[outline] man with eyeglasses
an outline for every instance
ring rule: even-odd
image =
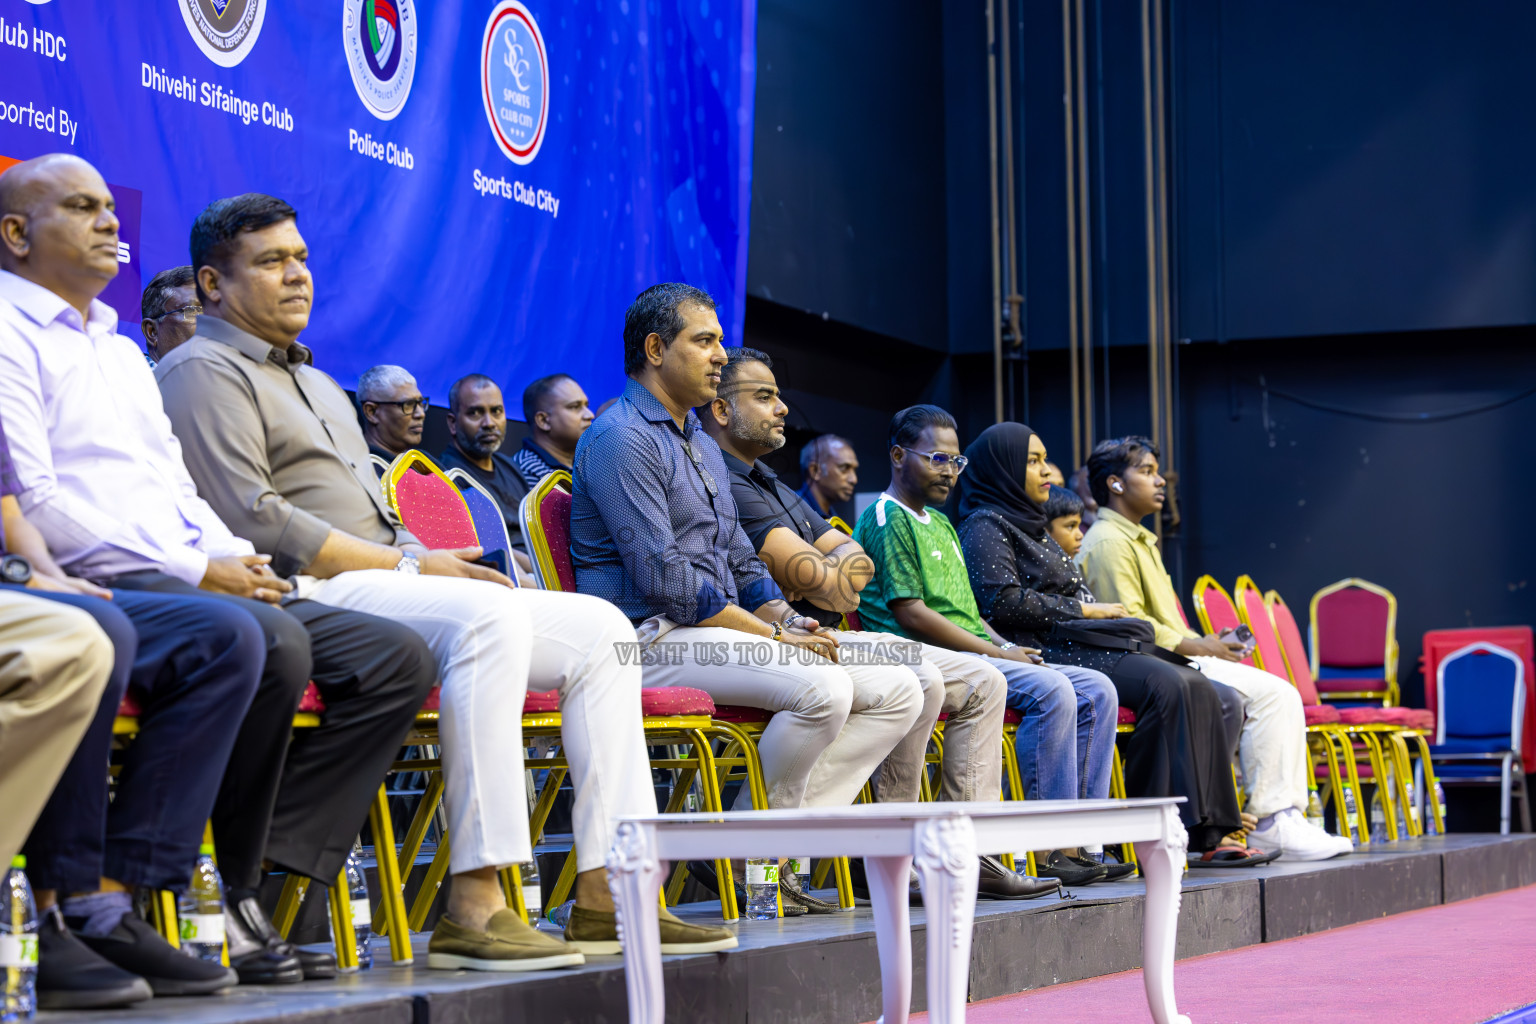
[[[195,334],[197,317],[203,310],[197,299],[191,266],[180,266],[161,271],[153,277],[142,293],[141,304],[141,329],[145,337],[148,356],[152,366]]]
[[[371,454],[390,462],[407,450],[420,448],[429,400],[422,394],[414,377],[401,366],[385,364],[371,367],[359,377],[356,395],[364,417],[364,433]]]
[[[955,420],[943,408],[920,404],[896,413],[888,434],[892,484],[860,517],[853,535],[876,564],[876,576],[862,592],[859,613],[866,629],[885,631],[980,657],[1002,671],[1008,685],[1008,704],[1024,716],[1015,742],[1026,799],[1107,798],[1118,711],[1117,694],[1109,678],[1097,671],[1076,666],[1043,664],[1037,651],[1006,641],[980,616],[956,531],[940,510],[968,462],[960,452]],[[1097,879],[1058,874],[1065,884],[1083,884]],[[1103,867],[1090,870],[1101,879]]]

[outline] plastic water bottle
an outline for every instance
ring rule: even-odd
[[[1405,807],[1399,807],[1397,815],[1400,838],[1409,838],[1411,834],[1408,824],[1409,818],[1416,827],[1419,821],[1416,803],[1416,790],[1412,778],[1405,779],[1405,788],[1407,795],[1407,802]]]
[[[1386,826],[1386,819],[1385,804],[1382,793],[1382,784],[1379,780],[1374,789],[1370,810],[1370,839],[1372,843],[1385,843],[1388,838]]]
[[[806,856],[788,858],[784,865],[783,870],[794,876],[802,892],[809,892],[811,887],[812,859]]]
[[[371,926],[372,912],[365,875],[360,863],[356,845],[345,861],[345,869],[358,965],[358,970],[368,970],[372,964],[371,941]],[[337,942],[333,926],[332,941]]]
[[[225,942],[225,903],[222,881],[214,862],[212,845],[202,843],[188,889],[178,899],[179,936],[182,950],[194,958],[215,963],[221,963]]]
[[[14,857],[4,879],[5,908],[0,921],[0,967],[3,971],[4,988],[0,1004],[0,1021],[8,1022],[32,1019],[36,1012],[36,980],[38,957],[38,918],[34,896],[25,872],[26,858],[19,855]]]
[[[1353,787],[1347,785],[1343,787],[1344,797],[1344,819],[1348,827],[1345,835],[1353,840],[1358,836],[1358,810]]]
[[[747,906],[744,916],[749,920],[767,920],[776,919],[778,915],[777,895],[780,869],[777,859],[748,859],[745,863]]]
[[[550,923],[563,930],[571,917],[575,902],[573,898],[559,905],[551,908],[548,912],[546,918]]]
[[[1436,779],[1433,791],[1433,798],[1439,809],[1441,821],[1445,819],[1446,812],[1445,793],[1438,779]],[[1431,835],[1440,834],[1435,822],[1435,817],[1432,811],[1427,810],[1425,815],[1424,828],[1425,835]]]
[[[524,903],[529,921],[536,924],[542,915],[542,902],[541,879],[536,858],[533,862],[520,866],[521,885]]]
[[[1319,829],[1324,829],[1325,825],[1324,813],[1318,793],[1315,789],[1309,789],[1305,815],[1306,821]]]

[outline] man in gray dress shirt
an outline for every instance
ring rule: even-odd
[[[350,400],[296,339],[309,323],[313,290],[295,210],[279,198],[249,194],[217,201],[201,212],[192,229],[192,262],[204,311],[197,335],[156,367],[164,403],[199,491],[227,522],[271,558],[279,576],[300,575],[299,591],[317,602],[376,614],[409,626],[426,640],[437,660],[442,685],[440,721],[453,876],[447,911],[429,944],[429,965],[446,969],[533,970],[581,964],[584,952],[618,952],[618,937],[603,865],[620,815],[656,812],[641,724],[639,666],[622,664],[620,648],[636,638],[621,612],[596,597],[513,587],[503,575],[475,563],[480,549],[427,550],[404,526],[382,496]],[[559,690],[563,742],[575,782],[576,906],[565,944],[527,926],[505,903],[495,871],[532,858],[523,784],[521,718],[525,693]],[[701,952],[736,946],[731,932],[686,925],[662,912],[662,951]]]

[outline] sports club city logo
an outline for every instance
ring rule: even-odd
[[[517,0],[502,0],[491,13],[483,36],[481,85],[484,107],[494,135],[503,153],[516,164],[528,164],[535,158],[544,138],[549,107],[549,77],[546,47],[536,21],[526,7]]]
[[[346,0],[344,5],[343,38],[353,83],[359,97],[374,115],[383,120],[391,120],[402,111],[410,92],[417,58],[417,29],[412,0]]]
[[[266,12],[267,0],[178,0],[188,30],[196,44],[211,61],[222,67],[233,67],[241,63],[249,53],[260,34]]]

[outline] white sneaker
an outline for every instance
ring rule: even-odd
[[[1353,851],[1353,844],[1345,838],[1332,835],[1310,823],[1294,808],[1287,808],[1274,816],[1271,826],[1267,829],[1255,829],[1249,833],[1249,844],[1264,850],[1280,850],[1279,860],[1292,861],[1314,861],[1330,859]]]

